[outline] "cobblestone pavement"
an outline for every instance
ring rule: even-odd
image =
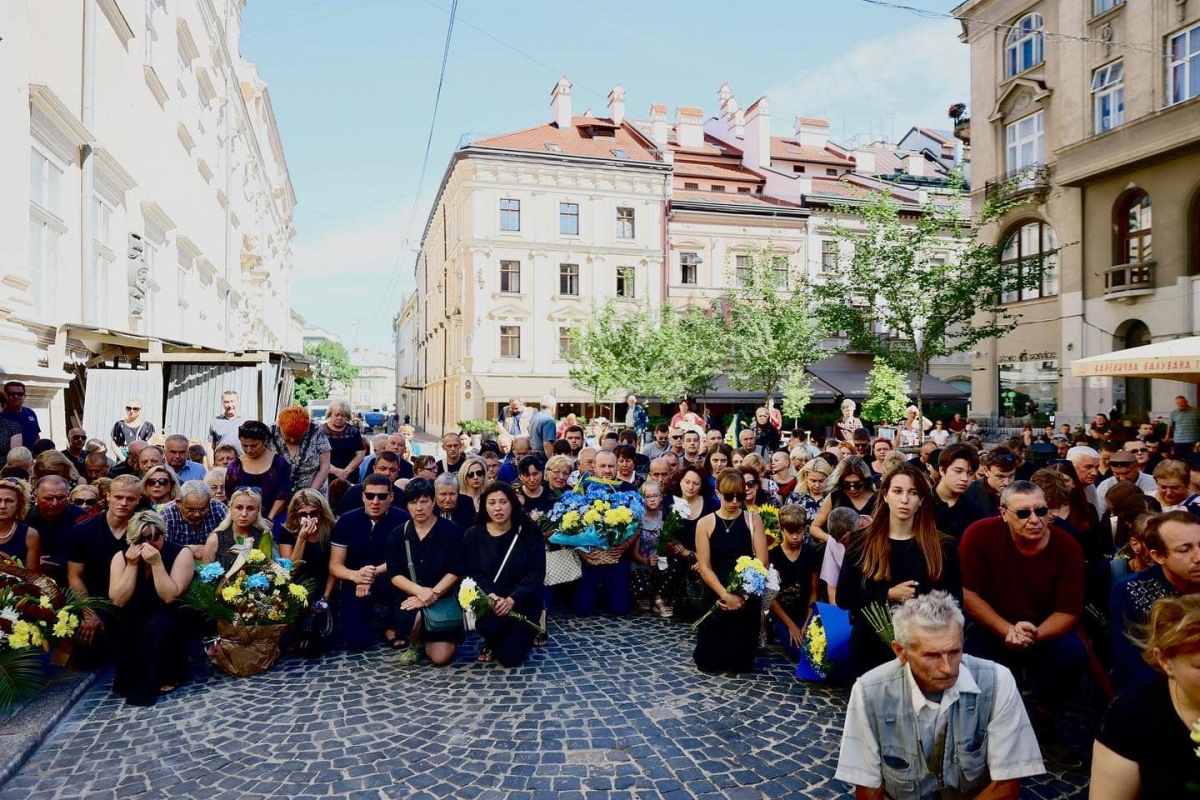
[[[833,779],[846,690],[795,681],[788,661],[773,650],[763,651],[753,676],[704,676],[695,670],[690,657],[692,638],[685,625],[648,618],[583,620],[567,616],[552,618],[553,642],[516,671],[473,662],[478,647],[469,640],[456,663],[446,668],[397,666],[395,652],[380,648],[364,654],[338,654],[313,662],[287,657],[269,674],[237,681],[209,671],[153,708],[132,708],[109,694],[110,679],[101,682],[82,699],[18,774],[0,790],[0,800],[51,798],[382,798],[705,798],[844,797],[849,788]],[[1049,777],[1025,789],[1027,797],[1064,798],[1078,795],[1083,777]]]

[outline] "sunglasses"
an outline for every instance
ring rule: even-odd
[[[739,494],[735,493],[722,493],[722,497],[725,502],[730,503],[740,502],[743,498],[743,496]]]
[[[1136,454],[1148,453],[1148,449],[1145,447],[1141,447],[1143,448],[1130,449],[1126,451],[1138,455]]]
[[[363,495],[364,499],[368,501],[382,501],[387,499],[391,496],[390,493],[364,492]]]
[[[134,412],[139,411],[142,409],[140,407],[126,406],[125,409],[128,412]]]
[[[71,501],[74,506],[81,507],[90,507],[95,506],[99,501],[95,499],[83,498],[78,498]]]
[[[235,492],[248,492],[256,495],[260,497],[262,496],[262,488],[255,486],[239,486],[235,488]]]
[[[69,438],[73,441],[78,440],[85,440],[87,439],[86,435],[74,435]]]
[[[861,490],[865,485],[863,481],[843,481],[841,486],[844,490],[853,491]]]
[[[486,473],[481,471],[473,470],[466,473],[466,478],[482,478]]]
[[[1010,511],[1020,520],[1025,520],[1029,519],[1031,515],[1036,514],[1037,517],[1042,518],[1046,517],[1049,513],[1049,508],[1045,506],[1040,506],[1032,509],[1022,509],[1014,511]]]
[[[295,513],[297,517],[303,519],[318,519],[322,517],[321,512],[317,511],[303,511]]]
[[[146,484],[154,486],[160,486],[169,485],[172,481],[168,478],[151,478],[146,480]]]
[[[141,544],[152,543],[163,537],[162,531],[155,531],[154,535],[144,536],[138,540],[137,544]]]
[[[26,396],[25,392],[8,391],[6,396],[13,397],[24,397]]]

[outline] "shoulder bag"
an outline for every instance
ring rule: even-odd
[[[564,548],[556,550],[551,550],[546,553],[546,566],[544,586],[554,586],[572,582],[581,578],[582,574],[581,562],[578,553],[573,549]]]
[[[497,582],[514,548],[519,534],[517,530],[502,562],[493,579],[493,585]],[[466,629],[472,631],[476,630],[476,617],[474,613],[471,609],[465,609],[463,615],[463,622]]]
[[[450,596],[438,599],[432,606],[421,609],[424,628],[431,632],[443,632],[457,629],[463,625],[463,614],[456,597]],[[416,575],[412,557],[410,543],[407,535],[412,526],[410,521],[405,527],[403,534],[410,580],[414,583],[419,585]]]

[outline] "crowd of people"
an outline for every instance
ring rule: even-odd
[[[482,442],[453,432],[442,437],[439,456],[421,453],[403,432],[364,439],[344,401],[333,401],[321,422],[299,406],[282,409],[273,424],[240,417],[237,393],[228,392],[203,440],[157,433],[133,398],[105,443],[73,428],[63,451],[8,415],[13,437],[0,484],[0,550],[82,592],[110,599],[116,611],[90,612],[77,635],[75,656],[85,664],[116,654],[116,689],[132,703],[149,704],[187,679],[187,641],[204,630],[179,604],[197,567],[217,562],[226,568],[267,530],[310,587],[310,614],[328,614],[335,623],[306,655],[385,642],[404,664],[450,664],[468,634],[462,625],[442,625],[439,606],[468,577],[493,601],[490,614],[476,622],[480,662],[514,666],[547,641],[546,610],[559,604],[579,615],[644,613],[693,623],[715,604],[697,628],[694,662],[702,672],[750,672],[760,647],[772,640],[799,659],[816,602],[828,602],[850,612],[848,669],[855,676],[837,774],[867,797],[926,797],[949,786],[965,796],[1016,797],[1020,779],[1043,771],[1043,757],[1078,771],[1084,762],[1060,730],[1064,710],[1087,684],[1113,702],[1095,743],[1093,797],[1182,796],[1200,777],[1186,738],[1200,711],[1200,460],[1196,412],[1182,397],[1168,427],[1145,424],[1123,441],[1098,417],[1086,431],[1028,430],[987,448],[960,419],[928,421],[913,406],[891,435],[872,435],[848,399],[827,440],[783,430],[768,408],[759,408],[745,428],[725,430],[683,401],[671,421],[654,425],[632,394],[623,425],[588,428],[556,417],[552,396],[533,409],[514,397]],[[564,494],[596,485],[640,493],[646,510],[637,535],[612,548],[580,553],[577,576],[549,579],[562,563],[541,522]],[[728,576],[742,557],[756,558],[779,572],[779,593],[764,601],[727,588]],[[895,641],[883,641],[868,611],[891,608]],[[7,410],[21,417],[24,386],[6,383]],[[772,548],[761,509],[770,505],[778,516],[778,543]],[[681,517],[682,527],[658,546],[670,514]]]

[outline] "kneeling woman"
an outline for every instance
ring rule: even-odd
[[[700,625],[693,658],[700,671],[748,672],[752,670],[759,639],[761,620],[761,597],[753,596],[744,597],[727,591],[726,585],[739,557],[757,558],[765,566],[768,562],[768,548],[761,518],[743,509],[746,487],[741,472],[728,468],[717,477],[717,488],[720,506],[716,512],[700,519],[696,526],[696,556],[700,574],[720,609]]]
[[[476,629],[485,641],[478,660],[485,662],[497,661],[508,668],[522,663],[532,646],[536,631],[529,625],[507,617],[513,611],[535,620],[541,612],[545,573],[545,545],[540,531],[526,519],[514,490],[507,483],[493,483],[486,486],[481,495],[479,523],[466,532],[463,542],[461,576],[475,581],[481,591],[487,593],[494,603],[492,615],[477,620]]]
[[[460,613],[456,613],[457,625],[438,629],[437,620],[431,623],[428,610],[444,598],[450,598],[441,605],[458,607],[453,590],[459,579],[456,570],[462,543],[462,533],[455,524],[436,515],[433,485],[427,480],[418,478],[409,481],[404,490],[404,502],[412,520],[393,531],[387,543],[387,561],[389,578],[403,598],[395,615],[396,635],[409,638],[410,645],[400,656],[401,665],[410,665],[419,660],[421,646],[434,665],[448,665],[465,636]]]
[[[114,555],[110,567],[109,599],[121,610],[114,692],[125,696],[128,705],[153,706],[159,694],[171,692],[188,678],[187,643],[187,625],[182,617],[179,599],[188,588],[194,572],[194,561],[187,547],[166,541],[167,524],[156,512],[144,511],[133,515],[126,528],[127,549]]]

